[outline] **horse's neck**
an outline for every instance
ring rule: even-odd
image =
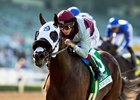
[[[59,83],[57,82],[61,83],[65,81],[68,77],[71,71],[70,62],[70,57],[67,52],[68,51],[65,51],[59,54],[54,58],[52,58],[49,66],[50,74],[50,76],[51,80],[55,82],[55,83]]]

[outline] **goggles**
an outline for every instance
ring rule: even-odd
[[[73,21],[72,23],[63,24],[59,23],[59,25],[60,29],[64,29],[67,30],[71,29],[74,25]]]

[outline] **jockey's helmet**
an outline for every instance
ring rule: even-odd
[[[71,7],[67,9],[72,12],[74,15],[75,16],[79,15],[80,13],[80,12],[79,8],[78,8],[74,6]]]
[[[110,28],[119,27],[119,18],[115,17],[111,17],[109,20],[108,28],[109,27]]]
[[[58,21],[60,24],[64,24],[72,22],[74,22],[76,19],[72,12],[68,10],[63,10],[59,12],[58,15]]]

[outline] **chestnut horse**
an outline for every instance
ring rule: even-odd
[[[88,100],[90,92],[90,73],[86,65],[82,62],[80,57],[78,56],[71,56],[66,49],[69,47],[65,45],[64,40],[61,36],[60,31],[58,24],[57,15],[54,16],[54,21],[46,22],[40,14],[40,21],[42,26],[41,27],[36,33],[35,37],[35,41],[33,43],[33,59],[35,63],[35,65],[41,68],[43,66],[47,64],[49,71],[49,75],[48,77],[45,85],[46,89],[46,100]],[[103,51],[99,51],[100,54],[103,62],[106,66],[110,73],[113,81],[110,83],[105,87],[100,90],[96,97],[96,100],[117,100],[119,99],[122,87],[122,80],[118,63],[117,62],[113,56],[108,53]]]

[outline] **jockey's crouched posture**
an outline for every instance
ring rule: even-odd
[[[91,52],[89,52],[92,47],[92,50],[90,51],[94,50],[94,45],[95,47],[99,39],[99,32],[94,21],[89,20],[85,18],[76,16],[76,18],[73,14],[73,13],[68,10],[62,10],[62,11],[58,13],[58,20],[60,29],[63,37],[66,38],[65,43],[74,49],[77,54],[82,57],[88,59],[90,63],[95,74],[95,79],[97,80],[101,77],[101,73],[98,67],[98,66],[95,65],[93,60],[91,56],[93,55],[89,53]],[[76,43],[78,44],[75,44]]]
[[[132,26],[128,21],[120,19],[116,17],[111,17],[109,20],[107,27],[106,33],[106,37],[108,38],[112,38],[112,44],[114,44],[118,47],[117,51],[119,54],[124,50],[126,49],[130,52],[133,66],[133,68],[137,68],[136,62],[135,59],[135,55],[132,48],[132,42],[133,30]]]

